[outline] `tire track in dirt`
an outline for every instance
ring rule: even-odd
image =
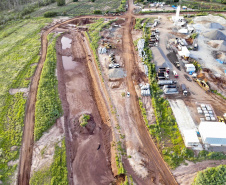
[[[46,58],[48,43],[47,38],[48,34],[56,28],[62,25],[78,19],[87,18],[101,18],[101,16],[81,16],[62,22],[64,23],[59,23],[51,27],[44,32],[41,37],[41,57],[40,59],[33,78],[31,82],[30,90],[28,98],[26,104],[25,116],[23,132],[22,146],[20,152],[19,167],[17,182],[18,185],[28,185],[29,183],[31,166],[32,160],[32,156],[34,140],[34,133],[35,111],[35,104],[39,81],[43,66],[44,63]],[[111,16],[110,16],[105,18],[116,18]]]
[[[166,184],[177,184],[177,183],[171,173],[161,156],[157,149],[146,128],[142,117],[140,112],[136,94],[132,78],[132,74],[136,67],[134,59],[134,51],[131,33],[133,27],[133,23],[134,19],[132,16],[133,7],[132,9],[132,0],[129,0],[129,11],[125,15],[121,16],[105,16],[103,18],[126,18],[126,23],[123,40],[125,50],[124,55],[126,64],[126,68],[128,75],[126,79],[129,91],[131,92],[132,111],[136,120],[138,127],[141,139],[146,149],[148,155],[155,163],[163,179]],[[83,16],[79,16],[57,24],[49,28],[42,34],[41,41],[41,57],[36,70],[33,78],[31,84],[29,96],[26,105],[26,112],[24,124],[22,145],[20,153],[19,171],[18,174],[17,184],[21,185],[25,185],[29,184],[31,164],[32,162],[32,154],[33,150],[34,138],[33,132],[34,132],[35,109],[35,105],[38,86],[39,81],[44,62],[45,62],[47,51],[48,42],[47,39],[48,34],[56,28],[64,24],[66,24],[78,19],[85,18],[102,18],[103,16]],[[105,93],[106,93],[106,88],[104,94],[108,97]],[[103,83],[100,84],[103,85]]]
[[[148,156],[153,161],[161,176],[165,184],[169,184],[173,185],[178,184],[172,174],[166,163],[164,161],[160,154],[147,129],[143,120],[143,118],[141,114],[139,106],[138,99],[133,82],[133,71],[137,69],[135,58],[135,54],[133,42],[131,33],[134,26],[134,18],[131,13],[132,11],[132,7],[130,7],[130,4],[132,4],[132,0],[129,0],[129,7],[128,15],[124,29],[124,31],[122,39],[123,45],[125,66],[127,73],[126,81],[127,83],[128,90],[131,94],[131,105],[132,115],[135,119],[137,124],[140,137]]]

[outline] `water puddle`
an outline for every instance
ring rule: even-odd
[[[66,37],[62,37],[61,41],[62,45],[62,49],[72,48],[71,47],[71,45],[72,39],[70,39]]]
[[[73,61],[71,56],[62,56],[63,66],[65,70],[70,70],[75,68],[77,64],[75,63],[77,62]]]

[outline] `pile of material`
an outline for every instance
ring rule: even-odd
[[[206,26],[207,28],[212,29],[224,30],[224,28],[221,24],[217,23],[207,23]]]
[[[222,32],[218,30],[213,30],[215,31],[210,31],[202,34],[205,36],[205,37],[211,40],[222,40],[226,41],[226,36]]]
[[[214,48],[218,49],[216,50],[226,51],[226,41],[222,40],[210,40],[212,41],[207,42],[207,44]]]
[[[198,16],[194,18],[194,22],[197,23],[202,22],[200,23],[205,22],[203,23],[212,22],[218,23],[222,25],[226,25],[226,19],[225,19],[222,17],[218,16],[214,16],[210,14],[207,16]]]
[[[111,80],[116,79],[120,79],[125,77],[126,75],[123,70],[122,68],[112,68],[114,69],[110,69],[109,72],[109,79],[113,79]]]

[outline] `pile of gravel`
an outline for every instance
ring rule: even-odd
[[[221,24],[213,22],[214,23],[207,23],[206,26],[207,28],[212,29],[224,30],[224,28]]]
[[[222,40],[212,40],[208,42],[208,46],[209,45],[212,47],[218,49],[216,50],[226,51],[226,41]]]
[[[120,79],[125,77],[126,75],[122,68],[112,68],[114,69],[109,69],[109,75],[108,73],[109,79]]]
[[[203,33],[203,35],[207,38],[211,40],[222,40],[226,41],[226,36],[222,32],[218,30],[213,30],[215,31],[211,31]]]
[[[197,23],[201,23],[199,22],[203,23],[212,22],[218,23],[225,26],[226,24],[226,19],[225,19],[222,17],[218,16],[214,16],[210,14],[207,16],[198,16],[194,18],[194,22]]]

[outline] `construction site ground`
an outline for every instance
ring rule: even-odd
[[[122,156],[122,161],[128,175],[132,176],[135,183],[145,185],[156,184],[187,184],[183,182],[191,182],[196,172],[208,165],[217,166],[218,162],[210,164],[208,161],[195,165],[182,166],[174,170],[173,175],[155,145],[144,123],[141,113],[138,100],[138,86],[140,82],[148,82],[147,77],[142,70],[138,56],[133,44],[133,40],[140,37],[140,32],[132,32],[135,22],[135,15],[132,14],[133,6],[132,0],[129,0],[129,10],[121,17],[120,26],[114,29],[113,36],[108,40],[117,47],[109,51],[107,54],[99,55],[99,59],[101,64],[102,76],[100,75],[87,39],[84,34],[83,29],[75,29],[73,25],[77,24],[79,20],[83,25],[91,23],[90,19],[94,18],[94,16],[79,17],[52,26],[43,32],[42,39],[42,55],[32,82],[27,104],[24,133],[19,166],[18,184],[29,184],[29,180],[31,171],[31,167],[36,159],[31,157],[35,152],[33,133],[34,125],[34,114],[37,89],[42,67],[45,60],[47,48],[47,36],[51,31],[60,32],[65,32],[59,38],[56,45],[57,55],[57,69],[58,87],[64,112],[57,132],[61,133],[63,128],[65,135],[69,184],[100,184],[121,183],[121,177],[117,176],[117,169],[115,159],[115,150],[112,146],[112,142],[122,141],[122,145],[127,154]],[[185,103],[195,114],[192,116],[194,120],[199,120],[195,116],[196,102],[211,104],[215,111],[216,115],[221,115],[226,111],[225,100],[213,94],[205,93],[203,89],[194,82],[187,81],[184,76],[185,72],[177,70],[168,59],[166,56],[169,52],[166,48],[165,42],[170,31],[171,24],[169,24],[168,15],[164,14],[159,26],[160,34],[160,40],[159,47],[152,48],[155,63],[159,67],[170,67],[171,71],[176,70],[179,76],[178,80],[178,84],[184,83],[189,88],[190,96],[186,97],[180,94],[176,95],[166,96],[170,99],[183,99]],[[108,58],[109,52],[114,52],[117,60],[124,70],[125,77],[118,79],[109,79]],[[79,121],[80,116],[84,114],[89,114],[91,118],[86,127],[81,128]],[[148,111],[150,120],[154,117],[150,98],[142,98]],[[61,41],[62,37],[67,38],[63,43]],[[118,124],[120,127],[120,133],[116,128]],[[130,97],[125,96],[127,92],[130,92]],[[152,17],[155,15],[145,15],[144,17]],[[110,19],[114,19],[117,17],[105,17]],[[103,32],[110,32],[106,28]],[[62,49],[62,44],[67,46]],[[96,16],[97,19],[102,16]]]

